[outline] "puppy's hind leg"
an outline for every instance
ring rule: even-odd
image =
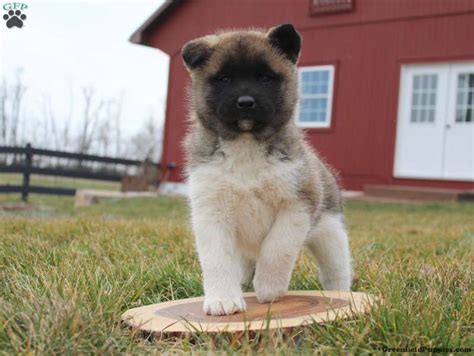
[[[343,218],[341,214],[327,214],[323,214],[316,226],[310,232],[309,238],[307,242],[308,247],[316,259],[320,274],[320,280],[325,290],[339,290],[346,291],[350,290],[351,284],[351,265],[348,236],[343,222]]]

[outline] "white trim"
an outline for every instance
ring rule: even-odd
[[[323,122],[302,122],[299,120],[300,114],[300,110],[299,101],[295,113],[295,122],[298,127],[307,128],[329,128],[331,125],[333,99],[334,79],[335,65],[320,65],[318,66],[314,66],[298,67],[298,94],[300,101],[303,97],[306,98],[327,98],[327,107],[325,121]],[[301,93],[302,78],[302,73],[313,71],[328,71],[329,75],[328,80],[328,90],[327,94],[307,94],[303,96]]]

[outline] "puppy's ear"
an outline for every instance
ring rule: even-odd
[[[197,39],[186,43],[182,49],[182,55],[185,65],[191,70],[195,69],[200,66],[204,64],[209,58],[212,52],[210,47],[207,42],[203,39]]]
[[[301,37],[292,24],[283,24],[272,28],[267,32],[267,36],[272,46],[278,49],[284,56],[288,58],[291,62],[296,63],[298,59],[301,47]]]

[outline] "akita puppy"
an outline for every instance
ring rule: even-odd
[[[256,30],[225,32],[199,38],[188,43],[183,47],[182,56],[192,79],[191,95],[190,128],[184,143],[187,154],[187,171],[193,231],[203,275],[205,296],[204,311],[212,315],[227,315],[246,310],[240,285],[252,278],[258,301],[262,303],[275,301],[287,291],[295,262],[302,247],[306,245],[316,258],[323,287],[329,290],[349,290],[351,285],[351,272],[348,236],[345,228],[340,190],[332,172],[311,148],[293,119],[297,100],[297,64],[302,38],[291,24],[283,24],[265,32]]]

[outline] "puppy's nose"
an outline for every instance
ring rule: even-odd
[[[251,96],[245,95],[247,96],[240,96],[237,100],[237,107],[240,109],[247,109],[255,107],[255,99]]]

